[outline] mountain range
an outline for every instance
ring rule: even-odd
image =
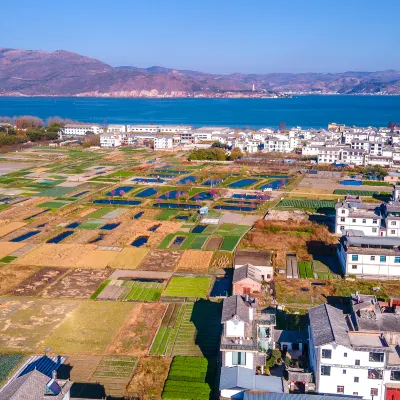
[[[27,50],[0,48],[0,96],[94,96],[125,97],[261,97],[290,92],[301,93],[375,94],[400,94],[400,72],[393,70],[374,72],[312,73],[282,73],[252,74],[236,73],[227,75],[206,73],[188,70],[178,70],[155,66],[147,68],[139,68],[131,66],[113,67],[101,61],[63,50],[48,52],[40,50]]]

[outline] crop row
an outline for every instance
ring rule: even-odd
[[[335,206],[336,202],[331,200],[326,200],[298,199],[284,199],[279,202],[278,207],[287,207],[303,209],[313,209],[326,208],[330,208]]]

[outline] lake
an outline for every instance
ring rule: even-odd
[[[276,127],[283,121],[289,126],[326,128],[328,123],[333,122],[362,126],[387,126],[389,121],[400,122],[400,96],[352,96],[328,95],[322,96],[315,95],[311,96],[296,96],[292,98],[268,99],[170,99],[92,98],[0,97],[0,116],[34,115],[44,119],[53,116],[58,116],[84,122],[102,123],[146,124],[150,123],[161,124],[190,124],[195,126],[218,125],[242,128],[246,126],[251,128]]]

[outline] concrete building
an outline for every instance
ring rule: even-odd
[[[87,132],[92,132],[95,134],[99,134],[103,132],[103,128],[99,125],[95,124],[84,124],[78,123],[80,124],[68,124],[63,127],[60,132],[61,137],[68,136],[85,136]]]
[[[106,133],[100,135],[100,146],[102,147],[109,148],[113,148],[120,147],[122,143],[122,139],[121,134]]]
[[[154,150],[168,150],[173,148],[174,146],[174,139],[173,135],[166,135],[158,134],[154,136]]]
[[[126,125],[114,124],[109,124],[107,128],[107,133],[126,133]]]

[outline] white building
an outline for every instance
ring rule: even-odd
[[[126,127],[125,125],[115,124],[109,124],[107,128],[107,133],[126,133]]]
[[[85,136],[87,132],[93,132],[94,134],[98,134],[103,133],[103,129],[100,125],[94,124],[85,124],[81,123],[83,124],[68,124],[63,127],[60,132],[61,137],[68,136]]]
[[[163,135],[159,134],[154,136],[154,150],[165,150],[172,149],[174,146],[174,137],[171,135]]]
[[[350,395],[355,396],[360,396],[364,399],[385,400],[384,374],[391,348],[382,332],[362,332],[350,331],[342,311],[326,304],[309,309],[309,360],[316,379],[316,389],[317,393]]]
[[[344,275],[354,275],[362,277],[380,278],[387,279],[398,279],[400,276],[400,238],[394,237],[348,236],[343,236],[340,240],[337,252],[339,261]]]
[[[120,147],[122,143],[122,139],[120,134],[117,134],[107,133],[105,134],[101,134],[100,137],[100,146],[102,147],[109,148]]]

